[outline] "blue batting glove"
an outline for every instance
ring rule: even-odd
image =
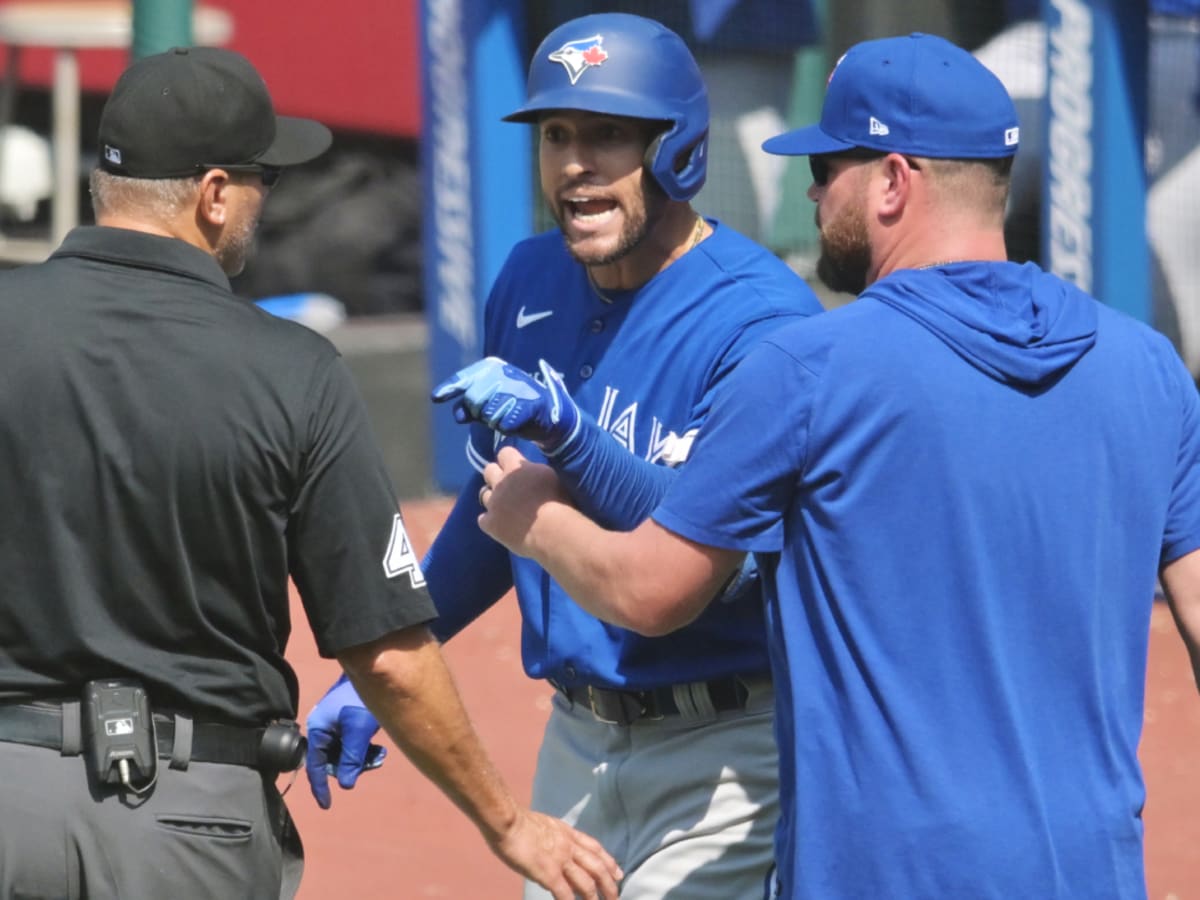
[[[533,376],[497,357],[488,357],[461,370],[435,388],[432,395],[433,402],[457,401],[454,406],[455,419],[460,423],[476,420],[501,433],[534,441],[549,457],[558,454],[576,437],[580,428],[580,413],[559,376],[545,360],[539,360],[539,376]]]
[[[370,741],[380,728],[379,723],[366,708],[347,676],[343,674],[331,687],[310,713],[306,722],[307,740],[306,773],[312,793],[320,808],[329,809],[332,802],[328,776],[335,774],[342,789],[352,789],[362,772],[381,766],[387,749]]]

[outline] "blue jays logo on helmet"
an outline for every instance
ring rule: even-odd
[[[572,84],[576,83],[585,70],[600,65],[610,56],[603,48],[603,35],[593,35],[595,36],[568,42],[548,56],[550,60],[562,64],[567,71]]]

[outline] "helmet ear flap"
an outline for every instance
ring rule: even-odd
[[[678,151],[679,141],[678,136],[674,137],[664,151],[663,143],[676,129],[669,127],[659,133],[650,141],[643,154],[643,167],[670,197],[677,200],[689,200],[703,185],[706,171],[707,129],[682,151]],[[663,152],[669,152],[676,148],[674,158],[660,158]]]

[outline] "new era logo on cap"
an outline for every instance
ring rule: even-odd
[[[1005,134],[1004,138],[1006,146],[1015,146],[1019,144],[1019,127],[1013,127],[1005,130]]]
[[[104,151],[104,156],[107,161],[116,165],[120,165],[122,161],[122,155],[120,150],[114,147],[105,144]]]
[[[890,128],[872,115],[869,121],[869,134],[882,136],[890,133]]]
[[[548,58],[563,65],[567,72],[572,84],[576,83],[585,70],[600,65],[610,56],[602,47],[604,37],[598,34],[590,37],[569,42],[550,54]]]

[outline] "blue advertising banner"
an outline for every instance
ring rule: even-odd
[[[1145,223],[1146,174],[1145,169],[1147,6],[1145,0],[1043,0],[1042,11],[1048,30],[1048,82],[1046,110],[1048,156],[1043,193],[1043,258],[1050,270],[1073,281],[1104,302],[1148,323],[1151,309],[1148,248]]]
[[[529,128],[502,122],[500,118],[523,102],[527,61],[522,0],[421,0],[422,64],[423,249],[425,306],[430,341],[428,354],[431,386],[481,356],[483,307],[486,294],[513,244],[533,232],[532,166]],[[464,453],[466,430],[454,422],[449,407],[433,407],[430,415],[434,482],[440,490],[456,491],[471,474]]]

